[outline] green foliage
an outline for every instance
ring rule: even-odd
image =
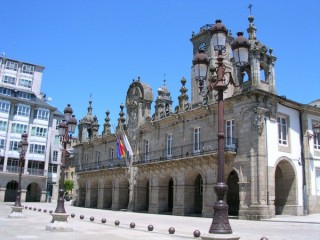
[[[64,185],[65,192],[68,193],[73,190],[74,186],[74,181],[69,179],[67,180],[65,180]]]

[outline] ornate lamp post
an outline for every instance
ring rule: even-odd
[[[8,216],[11,217],[24,217],[22,210],[23,208],[21,204],[21,180],[24,162],[25,160],[25,155],[27,151],[28,147],[28,143],[27,138],[28,140],[28,134],[24,133],[21,136],[21,140],[18,144],[19,160],[19,171],[18,188],[14,206],[12,208],[12,213]]]
[[[216,65],[216,67],[209,67],[211,59],[209,59],[205,52],[201,51],[195,55],[193,62],[195,79],[198,84],[200,93],[203,97],[207,97],[209,93],[213,90],[217,91],[218,95],[218,131],[217,135],[218,139],[218,168],[217,183],[214,187],[214,190],[217,196],[217,201],[214,205],[214,214],[212,223],[208,233],[223,234],[231,234],[232,230],[228,218],[228,206],[224,199],[225,194],[227,193],[228,187],[225,182],[224,177],[224,147],[225,143],[224,128],[224,108],[223,93],[227,88],[229,84],[234,84],[231,74],[226,72],[226,67],[223,62],[223,56],[226,52],[226,48],[227,30],[220,20],[217,20],[215,24],[211,29],[213,46],[218,55]],[[248,62],[249,49],[250,45],[247,39],[243,37],[243,33],[238,33],[238,36],[231,45],[236,66],[242,68],[249,63]],[[226,75],[229,74],[229,80],[226,81]],[[208,69],[212,73],[208,77]]]
[[[46,227],[47,230],[54,231],[72,231],[72,228],[68,227],[62,227],[61,223],[67,223],[67,219],[68,215],[66,213],[64,205],[64,195],[65,191],[64,187],[65,173],[65,164],[67,144],[69,143],[75,130],[77,124],[77,120],[75,118],[73,114],[72,116],[73,111],[69,103],[64,110],[64,118],[59,125],[59,132],[60,140],[63,145],[60,174],[59,189],[57,204],[56,208],[54,213],[52,213],[53,218],[51,222],[54,226],[48,225]],[[58,229],[55,225],[59,224]]]

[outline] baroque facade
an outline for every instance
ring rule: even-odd
[[[102,135],[98,135],[99,124],[92,112],[92,101],[89,102],[88,113],[80,122],[78,144],[74,146],[74,158],[79,187],[75,204],[79,206],[117,210],[124,209],[154,213],[171,213],[175,215],[190,215],[197,214],[208,217],[212,217],[214,204],[216,198],[213,188],[217,181],[218,117],[215,91],[205,98],[200,95],[192,70],[191,77],[191,99],[189,100],[185,77],[181,79],[181,88],[177,106],[173,108],[171,94],[165,83],[158,90],[152,114],[153,93],[151,88],[139,78],[131,83],[128,89],[125,103],[126,115],[121,104],[117,128],[125,130],[134,153],[133,159],[118,160],[116,156],[116,136],[110,125],[109,112],[106,112]],[[229,188],[226,198],[229,208],[229,214],[238,216],[243,219],[259,219],[272,217],[276,214],[291,214],[298,215],[320,211],[320,136],[313,134],[312,125],[320,122],[320,110],[319,100],[307,105],[296,102],[277,95],[275,80],[275,57],[272,50],[257,39],[254,18],[250,16],[247,32],[250,44],[249,65],[242,71],[234,65],[231,53],[232,36],[228,35],[224,63],[235,84],[224,91],[225,149],[225,180]],[[193,55],[201,49],[213,60],[217,58],[212,46],[211,33],[212,24],[201,27],[199,33],[192,33]],[[214,67],[214,61],[210,61],[211,67]]]
[[[12,59],[2,56],[0,59],[0,201],[10,202],[15,200],[17,194],[19,169],[19,159],[18,144],[21,139],[21,134],[25,132],[28,134],[28,141],[29,145],[23,165],[22,179],[21,184],[22,194],[21,201],[46,201],[47,194],[56,199],[59,168],[61,156],[59,140],[56,127],[58,122],[63,118],[63,115],[47,102],[45,96],[40,91],[44,67],[37,65]]]

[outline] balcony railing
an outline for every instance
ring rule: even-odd
[[[166,161],[188,157],[195,156],[199,156],[217,152],[218,148],[218,140],[216,139],[208,141],[204,142],[201,142],[196,146],[192,144],[175,147],[171,148],[171,151],[164,149],[156,151],[151,151],[146,153],[142,153],[134,156],[133,165],[136,165],[160,161]],[[115,159],[110,159],[97,162],[88,163],[84,164],[75,164],[75,171],[78,172],[94,171],[106,168],[108,169],[127,166],[126,161],[122,159],[121,160]],[[225,138],[225,152],[237,152],[237,139],[233,138]]]
[[[20,169],[20,167],[18,166],[7,166],[6,168],[6,172],[15,173],[19,173]],[[24,170],[24,168],[22,168],[22,173]]]
[[[43,170],[44,169],[32,168],[28,168],[27,171],[27,175],[44,176],[45,176],[47,171]],[[19,174],[20,168],[19,166],[7,166],[6,171],[7,172],[11,173],[15,173]],[[22,172],[24,175],[24,168],[22,168]]]
[[[42,169],[32,168],[28,168],[27,170],[27,174],[32,175],[40,176],[44,176],[47,171],[46,171]]]
[[[198,156],[213,153],[218,151],[218,140],[210,140],[212,141],[201,142],[197,145],[192,144],[171,148],[171,152],[169,149],[165,149],[157,151],[151,151],[147,153],[146,152],[142,153],[137,156],[135,156],[134,165],[138,165],[143,163],[147,163],[160,161],[164,161],[182,158],[194,156]],[[225,138],[225,151],[233,152],[237,152],[237,139],[233,138]]]
[[[105,160],[97,162],[90,163],[84,164],[76,164],[75,167],[75,172],[79,172],[92,171],[106,168],[111,169],[111,168],[126,167],[127,165],[125,160],[121,159],[108,159],[110,160]]]

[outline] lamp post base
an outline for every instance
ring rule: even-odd
[[[47,224],[46,226],[46,230],[53,232],[73,232],[73,227],[67,221],[67,219],[69,215],[64,213],[51,213],[52,217],[53,217],[51,223]]]
[[[240,238],[239,236],[232,234],[203,234],[202,236],[201,234],[201,239],[204,240],[239,240]]]
[[[22,213],[22,211],[24,207],[12,206],[11,209],[12,207],[12,212],[7,216],[10,218],[23,218],[27,217]]]

